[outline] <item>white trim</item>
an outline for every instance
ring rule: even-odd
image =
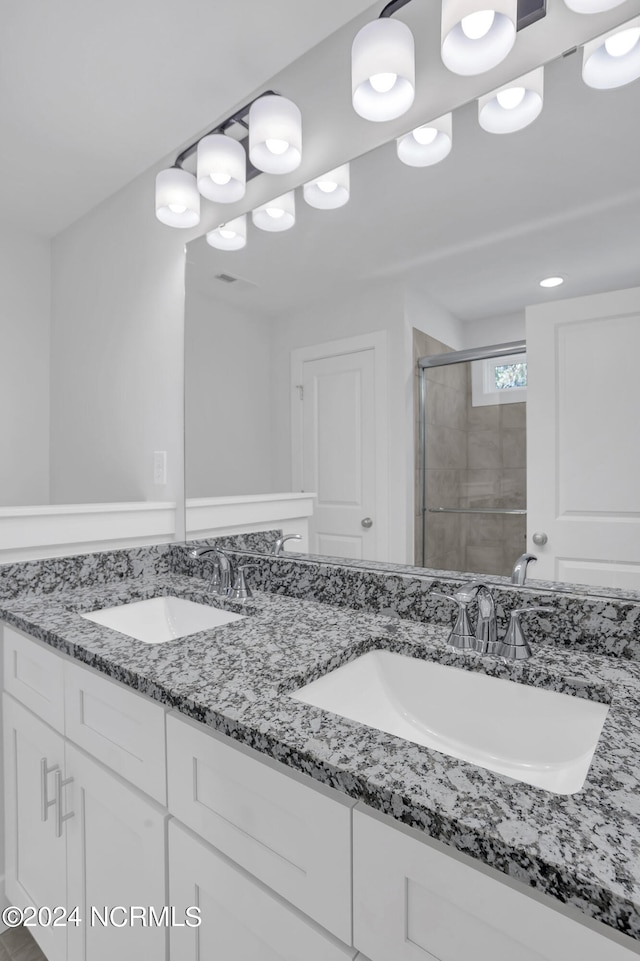
[[[172,502],[126,502],[126,503],[58,505],[4,508],[0,510],[0,562],[18,561],[169,542],[174,540],[176,527],[176,505]]]
[[[286,528],[285,533],[299,533],[302,539],[298,542],[288,542],[286,549],[308,552],[308,519],[312,514],[315,495],[311,493],[287,493],[228,496],[209,498],[188,499],[186,507],[186,526],[188,539],[199,539],[212,536]]]
[[[304,362],[369,350],[374,352],[376,446],[376,518],[385,518],[384,522],[377,524],[378,559],[388,559],[389,513],[389,497],[388,414],[387,381],[387,331],[374,331],[361,335],[295,349],[291,351],[291,443],[292,488],[301,490],[302,478],[303,427],[302,406],[297,400],[296,386],[302,383]]]

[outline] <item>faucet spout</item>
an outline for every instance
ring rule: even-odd
[[[531,561],[537,561],[537,556],[529,553],[522,553],[517,559],[514,564],[511,577],[511,583],[521,586],[525,584],[528,565]]]

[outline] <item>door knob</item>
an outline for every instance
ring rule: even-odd
[[[532,537],[534,544],[538,546],[544,546],[548,541],[548,535],[544,532],[535,532]]]
[[[361,526],[366,529],[372,528],[373,524],[373,520],[369,517],[364,517],[361,522]]]

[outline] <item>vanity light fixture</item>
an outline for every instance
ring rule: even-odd
[[[350,191],[350,170],[348,162],[324,174],[305,184],[303,188],[303,195],[305,200],[310,206],[320,209],[335,209],[345,205],[349,201]]]
[[[264,96],[253,102],[249,112],[249,156],[252,163],[258,170],[273,174],[284,174],[294,171],[300,165],[302,156],[302,121],[300,109],[290,99],[273,94]]]
[[[202,138],[197,147],[197,185],[201,195],[212,201],[222,203],[232,203],[239,200],[244,196],[246,188],[246,155],[243,146],[231,137],[220,133],[214,133]]]
[[[564,278],[560,276],[552,276],[543,279],[539,282],[539,286],[545,288],[553,288],[562,285],[564,282]]]
[[[159,220],[166,225],[178,228],[188,228],[197,226],[200,221],[200,195],[197,188],[196,179],[193,175],[179,167],[175,166],[159,172],[156,178],[156,215]]]
[[[278,232],[286,230],[294,226],[295,222],[295,194],[293,190],[283,195],[267,202],[252,211],[252,219],[255,226],[265,231]]]
[[[352,103],[357,114],[365,119],[376,122],[389,121],[401,116],[412,106],[415,94],[415,50],[413,34],[405,23],[389,19],[393,14],[410,0],[393,0],[385,6],[378,19],[367,24],[357,33],[352,46]]]
[[[262,100],[283,101],[289,105],[289,114],[297,114],[298,134],[300,126],[300,112],[297,107],[269,90],[237,111],[205,135],[182,150],[171,167],[160,172],[156,179],[156,217],[169,226],[186,228],[196,226],[200,220],[200,195],[219,203],[234,202],[244,197],[247,181],[258,175],[263,168],[257,168],[248,157],[247,145],[251,111],[254,105]],[[273,129],[268,136],[274,157],[285,158],[290,156],[281,124]],[[292,149],[300,161],[301,142],[299,134]],[[196,176],[185,166],[192,163],[197,153]]]
[[[423,167],[435,164],[446,158],[452,149],[452,112],[441,117],[420,126],[397,140],[397,153],[400,160],[407,165],[415,167]]]
[[[443,0],[442,11],[441,54],[443,63],[452,72],[461,75],[476,75],[488,71],[503,61],[511,50],[515,42],[517,25],[517,0]]]
[[[523,129],[533,122],[541,113],[543,101],[544,68],[541,66],[529,73],[489,93],[478,100],[479,124],[485,131],[496,134],[510,133]]]
[[[217,249],[224,250],[233,251],[241,249],[246,246],[247,238],[247,219],[245,214],[235,219],[219,226],[206,234],[206,240],[209,245]]]
[[[598,89],[610,89],[625,85],[640,77],[640,17],[637,17],[584,45],[582,75],[584,81],[588,86]]]

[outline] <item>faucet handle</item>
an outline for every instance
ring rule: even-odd
[[[523,660],[532,656],[532,651],[529,643],[524,634],[520,620],[522,615],[534,612],[542,612],[555,613],[555,608],[544,606],[532,606],[524,608],[515,609],[511,611],[509,624],[503,641],[498,645],[496,653],[498,656],[514,660]]]
[[[232,585],[229,590],[228,598],[234,600],[245,600],[254,594],[246,581],[245,571],[249,568],[259,566],[255,563],[247,563],[237,567],[234,579]]]
[[[446,595],[432,590],[430,594],[437,597],[448,600],[457,605],[457,612],[456,619],[447,642],[451,646],[460,650],[473,650],[475,646],[475,638],[469,620],[467,608],[468,604],[473,600],[473,595],[467,597],[457,592],[453,595]]]

